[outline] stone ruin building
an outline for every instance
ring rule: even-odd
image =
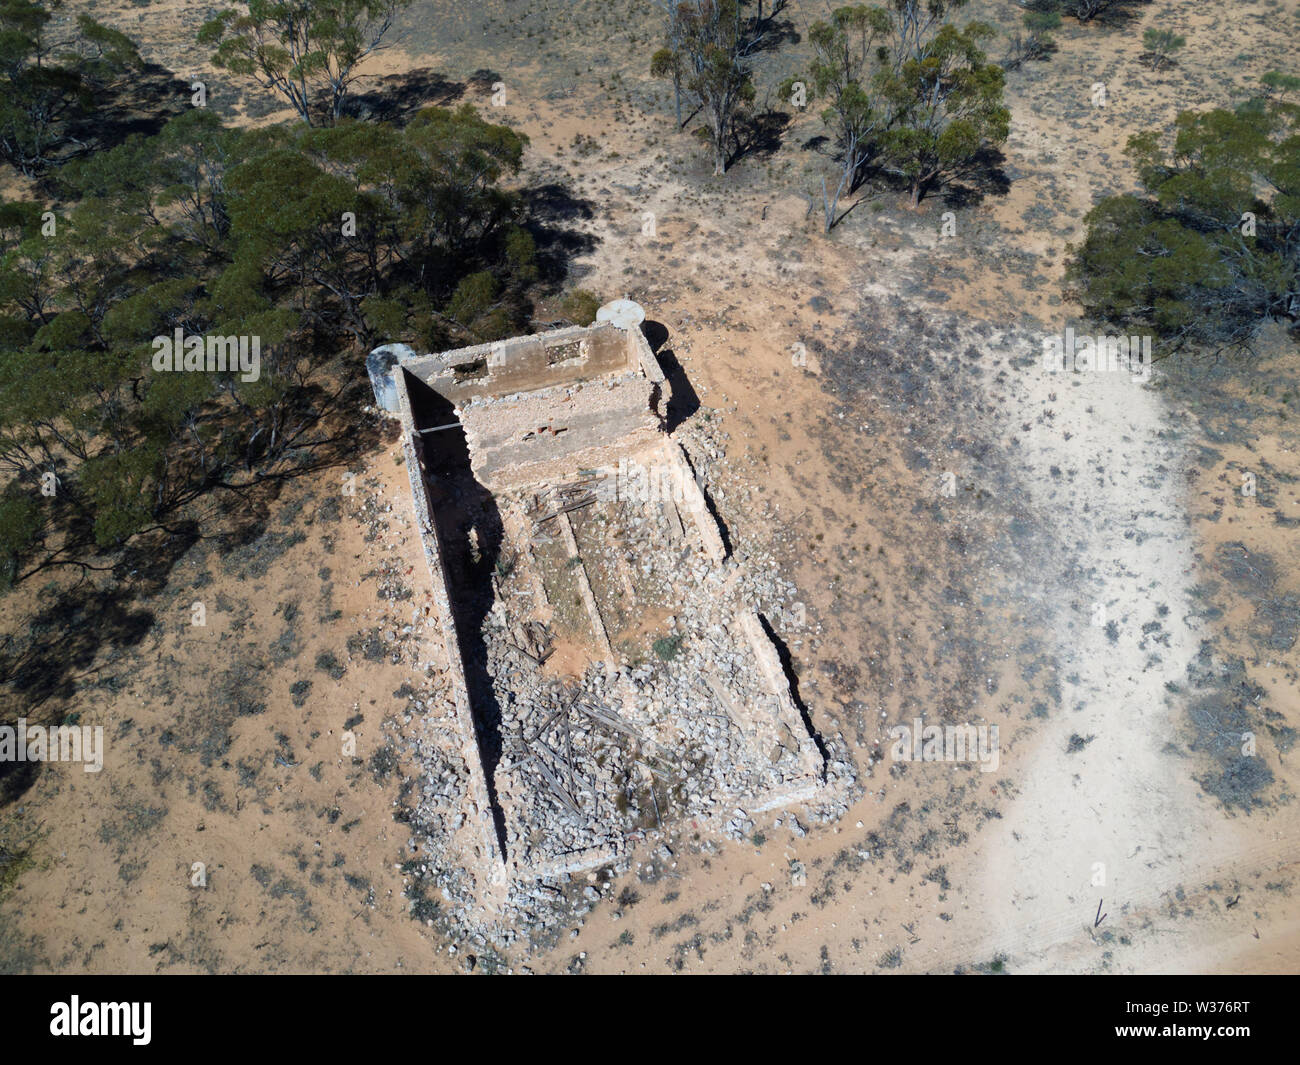
[[[419,356],[403,344],[378,348],[368,362],[379,406],[401,421],[412,498],[442,632],[456,634],[446,650],[458,738],[470,776],[466,815],[476,836],[472,849],[490,884],[563,875],[609,863],[645,832],[685,822],[717,830],[730,816],[815,800],[824,789],[825,758],[802,715],[764,621],[736,590],[738,567],[685,454],[666,430],[670,385],[641,329],[639,307],[622,319]]]

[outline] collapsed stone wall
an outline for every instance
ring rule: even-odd
[[[445,562],[446,552],[426,488],[423,458],[423,441],[416,431],[404,379],[398,373],[395,383],[402,427],[404,458],[412,493],[412,502],[441,631],[448,637],[445,644],[446,672],[454,702],[457,728],[469,775],[470,815],[477,823],[477,856],[483,859],[492,876],[497,876],[507,861],[496,835],[478,727],[473,711],[460,643],[460,631],[450,598],[451,578]]]
[[[530,522],[529,492],[503,497],[512,566],[496,585],[497,612],[485,622],[505,752],[496,780],[501,801],[511,810],[509,848],[531,868],[582,867],[646,832],[689,819],[723,829],[738,807],[753,811],[813,798],[821,781],[822,758],[793,705],[776,654],[752,608],[734,586],[735,567],[717,565],[675,497],[592,489],[587,503],[571,512]],[[562,684],[546,667],[547,641],[539,638],[538,619],[549,616],[556,639],[571,655],[587,631],[587,654]]]
[[[641,373],[623,373],[596,381],[520,393],[499,398],[473,397],[457,408],[468,441],[473,469],[478,481],[494,493],[531,484],[545,484],[569,478],[576,471],[610,465],[637,448],[652,445],[663,437],[660,420],[652,407],[652,386]]]
[[[405,370],[457,405],[479,396],[494,397],[579,383],[629,371],[642,372],[641,353],[629,332],[605,323],[590,327],[572,327],[402,360]]]
[[[653,744],[686,738],[717,755],[713,776],[684,784],[681,810],[707,823],[724,820],[734,802],[744,800],[756,811],[814,798],[824,765],[795,705],[774,647],[751,609],[726,602],[725,541],[683,451],[663,432],[669,383],[640,329],[600,324],[422,357],[392,344],[380,372],[389,372],[401,424],[412,497],[442,629],[457,636],[446,648],[460,740],[471,768],[469,790],[479,841],[474,849],[489,869],[489,882],[501,883],[511,875],[553,876],[605,863],[636,830],[624,815],[586,834],[563,827],[564,788],[531,792],[515,771],[526,755],[503,737],[507,758],[497,768],[498,797],[492,800],[484,740],[466,676],[463,639],[454,609],[445,541],[426,489],[423,440],[405,381],[408,373],[452,403],[465,434],[475,478],[514,513],[512,528],[520,528],[518,501],[507,496],[596,475],[599,481],[632,459],[666,471],[674,491],[663,512],[699,553],[699,563],[686,566],[677,554],[657,556],[669,546],[655,539],[644,562],[668,581],[681,579],[680,600],[692,603],[700,626],[681,664],[681,680],[617,666],[589,583],[579,584],[604,665],[579,677],[576,696],[555,684],[521,683],[523,659],[535,659],[496,618],[483,623],[499,703],[517,705],[515,687],[526,687],[535,729],[545,706],[572,698],[617,698],[627,719],[615,712],[581,734],[580,740],[603,743],[606,757],[639,763],[625,738],[607,734],[631,723]],[[562,531],[581,583],[587,579],[568,518],[561,513],[552,528]],[[528,845],[528,832],[571,837],[571,849]],[[679,716],[694,707],[694,725],[645,717],[651,703]],[[541,825],[540,810],[558,794],[561,820]],[[742,748],[764,751],[759,762],[747,763]],[[653,772],[641,762],[655,800]],[[504,815],[503,845],[495,819]],[[574,726],[565,717],[566,740]]]

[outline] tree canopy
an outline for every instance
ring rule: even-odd
[[[204,108],[182,113],[153,137],[139,136],[62,168],[57,175],[70,207],[56,218],[34,201],[0,204],[0,581],[11,582],[64,562],[83,564],[89,550],[115,548],[140,532],[165,525],[205,492],[238,489],[306,458],[323,442],[322,418],[352,375],[325,372],[342,352],[400,335],[433,349],[488,340],[520,331],[528,318],[528,288],[537,278],[534,244],[519,197],[501,185],[521,164],[526,139],[464,107],[422,111],[403,128],[345,120],[327,128],[284,126],[244,132],[229,129]],[[199,373],[157,373],[156,338],[255,338],[261,360],[256,374],[235,366]]]
[[[198,43],[216,47],[211,61],[217,66],[247,77],[282,96],[308,125],[336,123],[343,115],[343,104],[363,60],[381,47],[397,13],[412,0],[248,0],[243,10],[225,9],[205,23],[199,32]]]
[[[1156,344],[1167,353],[1189,345],[1220,349],[1246,347],[1266,320],[1300,321],[1300,108],[1278,95],[1258,97],[1235,110],[1185,111],[1178,116],[1172,139],[1155,130],[1132,136],[1126,151],[1136,165],[1142,191],[1106,199],[1088,215],[1088,233],[1070,266],[1070,275],[1086,308],[1098,319],[1151,329]],[[1285,78],[1275,74],[1265,86],[1287,90]]]
[[[37,3],[32,0],[0,0],[0,156],[29,178],[44,171],[55,153],[80,147],[68,138],[71,121],[89,115],[98,97],[126,74],[143,66],[135,44],[123,34],[83,14],[77,15],[72,33],[51,34],[50,23],[62,0]]]
[[[773,0],[765,15],[760,0],[753,16],[746,11],[750,0],[671,0],[666,44],[651,57],[651,74],[672,79],[678,96],[677,114],[680,126],[680,97],[683,91],[703,115],[715,176],[725,173],[737,138],[738,124],[747,106],[756,98],[753,77],[756,60],[763,52],[775,46],[781,35],[780,19],[788,0]]]
[[[854,5],[835,9],[828,20],[814,23],[808,35],[815,55],[807,73],[815,95],[828,103],[821,116],[831,133],[842,166],[835,194],[824,191],[827,230],[835,224],[840,195],[857,187],[868,164],[901,175],[908,183],[913,207],[917,205],[927,189],[960,173],[988,147],[1002,143],[1008,135],[1010,113],[1003,103],[1003,69],[989,62],[981,46],[995,32],[986,24],[974,21],[959,29],[947,20],[967,0],[892,0],[885,6]]]

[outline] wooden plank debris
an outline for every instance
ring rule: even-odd
[[[592,494],[588,496],[566,504],[540,518],[535,519],[535,524],[539,525],[556,518],[563,514],[583,508],[596,502],[596,496]]]
[[[594,720],[604,725],[608,728],[625,734],[638,741],[642,740],[641,733],[613,711],[598,705],[587,696],[578,696],[573,704]]]
[[[536,730],[531,738],[526,740],[527,743],[532,744],[541,738],[554,720],[563,713],[567,713],[569,708],[568,706],[555,709],[546,719],[540,727]]]
[[[544,759],[539,757],[534,760],[535,764],[544,780],[562,806],[581,819],[586,820],[585,816],[575,800],[565,790],[562,784],[547,765]]]
[[[658,777],[666,782],[671,783],[674,778],[668,774],[649,763],[641,759],[636,759],[637,763],[641,765],[650,773]]]

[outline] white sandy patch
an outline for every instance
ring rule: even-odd
[[[1184,509],[1184,458],[1159,396],[1124,372],[1050,373],[1041,369],[1036,363],[1011,375],[1005,410],[1008,435],[1016,437],[1031,506],[1052,523],[1074,569],[1053,609],[1063,705],[1044,721],[1035,740],[1003,760],[1003,773],[1015,782],[1014,798],[982,846],[987,864],[977,895],[987,906],[989,941],[1010,957],[1013,971],[1093,969],[1099,959],[1091,935],[1120,930],[1159,902],[1161,895],[1222,861],[1212,835],[1222,816],[1193,781],[1188,760],[1162,750],[1177,738],[1182,709],[1165,684],[1185,685],[1187,666],[1198,650],[1197,618],[1187,616],[1194,573],[1193,543]],[[1140,949],[1123,953],[1124,964],[1158,965],[1154,955]],[[1091,740],[1074,754],[1066,751],[1075,735]],[[1162,627],[1145,640],[1141,627],[1153,621]],[[1106,918],[1093,934],[1099,902]]]

